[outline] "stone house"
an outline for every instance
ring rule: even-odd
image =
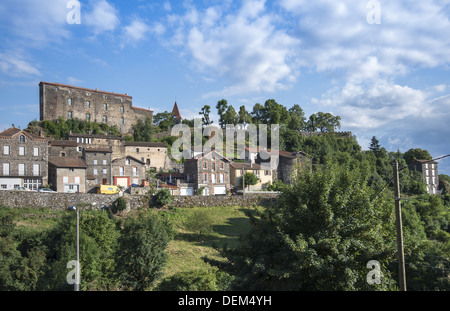
[[[40,121],[48,120],[53,121],[61,117],[65,119],[76,119],[108,124],[116,126],[122,133],[132,133],[132,127],[138,119],[144,120],[148,117],[153,118],[153,111],[132,106],[132,97],[127,94],[122,94],[91,89],[68,85],[58,83],[40,82],[39,87],[39,95]]]
[[[76,142],[78,147],[78,151],[81,155],[83,149],[88,148],[112,148],[114,154],[119,155],[116,157],[120,157],[123,152],[123,145],[124,139],[120,136],[116,136],[93,134],[69,133],[65,139]]]
[[[145,164],[145,169],[148,170],[152,169],[156,171],[166,170],[170,170],[172,167],[169,165],[171,161],[168,156],[168,149],[164,143],[158,142],[131,142],[127,141],[123,143],[124,148],[122,152],[122,156],[127,155],[138,159]]]
[[[256,185],[250,186],[245,185],[245,190],[255,191],[256,190],[264,190],[267,183],[273,183],[272,175],[273,177],[272,170],[266,169],[259,164],[253,163],[240,163],[234,162],[230,164],[230,181],[232,188],[238,189],[242,189],[242,180],[243,172],[246,173],[250,172],[254,174],[258,178],[258,182]]]
[[[113,184],[119,186],[128,187],[134,184],[140,186],[147,177],[146,175],[145,164],[144,162],[131,156],[127,156],[122,158],[112,159],[112,168]]]
[[[11,190],[15,188],[22,187],[32,190],[37,190],[42,186],[48,184],[48,140],[42,137],[17,128],[13,127],[0,133],[0,162],[2,166],[0,173],[0,190]]]
[[[427,188],[428,193],[433,195],[439,193],[439,185],[438,164],[436,161],[424,160],[416,160],[409,164],[409,169],[419,171],[422,175]]]
[[[49,157],[49,181],[52,185],[52,189],[58,192],[67,193],[86,193],[86,171],[88,166],[84,160],[80,158],[60,157]]]
[[[291,183],[295,174],[297,167],[303,166],[307,158],[307,156],[304,152],[300,151],[292,152],[280,150],[276,152],[269,151],[265,150],[261,150],[258,154],[255,159],[255,163],[263,165],[269,166],[270,158],[271,155],[276,155],[278,152],[278,159],[275,164],[276,169],[273,170],[273,181],[280,180],[287,184]]]
[[[198,155],[191,159],[186,160],[184,164],[184,173],[186,176],[186,181],[193,184],[194,192],[198,194],[201,190],[203,195],[225,195],[230,189],[230,165],[231,161],[214,150],[204,154]]]
[[[81,153],[79,151],[77,143],[75,141],[63,140],[51,140],[49,146],[49,156],[52,157],[58,157],[56,156],[65,157],[80,157]]]
[[[110,185],[113,183],[112,176],[111,171],[112,173],[112,149],[108,148],[84,148],[83,151],[83,159],[86,163],[88,167],[86,172],[87,180],[87,192],[96,192],[97,188],[100,184],[105,185]]]

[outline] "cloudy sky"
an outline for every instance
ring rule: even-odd
[[[194,118],[205,104],[211,105],[214,114],[217,101],[223,98],[236,108],[245,104],[250,111],[255,102],[263,104],[270,97],[287,107],[299,104],[308,116],[320,110],[342,116],[342,131],[352,131],[366,150],[372,136],[376,136],[388,151],[406,151],[411,148],[427,149],[433,157],[450,154],[450,5],[448,0],[405,1],[401,0],[314,0],[241,1],[223,0],[170,1],[118,0],[2,0],[0,4],[0,126],[2,130],[14,124],[25,128],[30,120],[39,119],[38,88],[39,81],[56,82],[132,95],[134,106],[153,109],[155,113],[171,109],[176,100],[184,118]],[[440,161],[440,173],[450,174],[450,157]],[[77,2],[80,6],[79,15],[76,9]]]

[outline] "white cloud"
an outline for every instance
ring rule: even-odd
[[[94,34],[99,34],[104,32],[113,31],[117,28],[120,23],[118,15],[118,10],[112,5],[105,0],[101,0],[94,3],[91,11],[84,14],[83,19],[88,26],[92,27]]]
[[[4,53],[0,53],[0,71],[5,74],[9,76],[19,77],[28,76],[40,76],[41,74],[39,70],[28,61],[25,58],[20,51],[8,51]]]
[[[184,16],[169,15],[168,21],[172,25],[176,25],[170,42],[180,48],[186,48],[182,51],[192,57],[192,66],[198,71],[217,81],[221,80],[227,86],[222,90],[204,95],[232,95],[256,92],[271,92],[282,89],[295,81],[297,75],[292,59],[299,44],[299,40],[292,37],[285,30],[276,28],[276,18],[265,10],[265,1],[246,1],[243,6],[236,11],[224,12],[223,7],[210,7],[200,11],[193,7],[188,10]]]

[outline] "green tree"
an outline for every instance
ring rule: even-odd
[[[187,216],[183,222],[184,228],[189,231],[194,232],[197,236],[197,241],[200,241],[202,236],[211,232],[213,227],[213,219],[210,211],[206,210],[198,210]]]
[[[385,269],[388,263],[395,258],[395,249],[392,241],[395,241],[395,229],[391,200],[382,194],[372,201],[374,191],[366,184],[370,171],[365,167],[340,167],[328,165],[316,168],[315,172],[305,167],[299,173],[292,186],[284,190],[276,205],[270,206],[255,216],[250,214],[252,226],[249,234],[242,238],[242,244],[236,249],[224,249],[222,253],[229,262],[208,261],[235,277],[232,288],[250,290],[375,290],[392,288],[394,284],[389,271]],[[369,271],[366,267],[370,260],[380,261],[383,276],[380,284],[369,285],[365,279]]]
[[[289,109],[290,119],[289,123],[288,128],[297,131],[299,131],[304,129],[306,125],[306,120],[303,109],[297,104],[294,105],[294,106]]]
[[[222,121],[224,122],[225,126],[228,124],[236,125],[238,123],[239,119],[239,117],[234,108],[231,104],[227,109],[223,117]]]
[[[174,121],[170,112],[166,111],[160,113],[158,113],[154,115],[153,120],[154,125],[158,127],[162,130],[166,130],[174,125]]]
[[[371,144],[370,144],[369,148],[377,157],[378,155],[381,147],[378,140],[374,135],[371,140]]]
[[[241,106],[240,106],[238,114],[239,120],[238,119],[239,124],[240,124],[244,127],[252,122],[251,116],[250,115],[246,109],[247,108],[243,105]]]
[[[432,160],[432,158],[428,151],[427,150],[423,150],[419,148],[413,148],[411,149],[410,149],[404,153],[403,157],[408,165],[410,164],[416,160]]]
[[[248,190],[250,187],[251,186],[256,185],[259,181],[259,180],[255,174],[251,172],[247,172],[244,174],[244,178],[243,178],[245,186],[246,186]],[[242,180],[241,182],[241,188],[242,186]]]
[[[153,122],[151,117],[147,116],[143,122],[141,119],[136,120],[136,124],[132,125],[132,126],[134,141],[139,142],[148,142],[152,141],[154,133],[154,129]]]
[[[158,191],[155,196],[155,201],[156,205],[163,207],[166,206],[171,202],[173,198],[169,190],[167,189],[162,189]]]
[[[118,242],[119,246],[116,257],[117,259],[117,272],[120,279],[125,288],[131,290],[143,291],[149,289],[163,274],[163,269],[167,261],[168,256],[166,252],[169,242],[173,239],[174,233],[170,223],[154,213],[146,215],[141,215],[136,218],[130,218],[126,220]]]
[[[224,120],[224,115],[228,108],[228,104],[226,100],[224,99],[223,99],[219,101],[218,102],[216,106],[218,112],[219,118],[219,126],[224,129],[227,123]]]
[[[213,123],[214,122],[210,120],[210,109],[211,109],[209,105],[205,105],[198,114],[202,115],[202,124],[203,126],[207,126]]]

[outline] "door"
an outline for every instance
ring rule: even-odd
[[[226,186],[214,186],[214,195],[226,195]]]

